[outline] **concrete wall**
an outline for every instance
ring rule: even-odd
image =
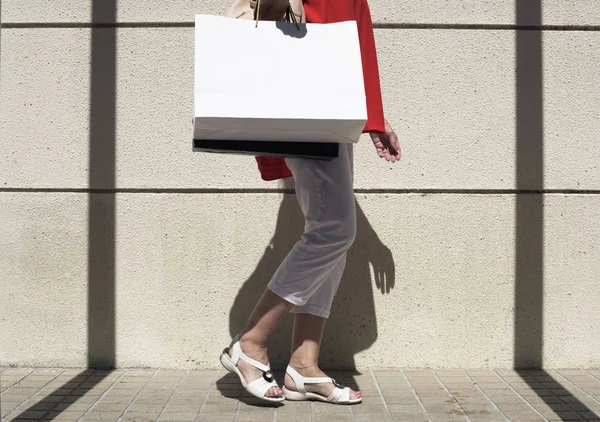
[[[600,367],[600,165],[600,11],[595,0],[444,1],[372,0],[386,112],[401,138],[404,159],[395,167],[378,160],[367,137],[356,146],[356,179],[359,231],[324,340],[322,361],[326,366],[391,367]],[[36,366],[115,365],[121,367],[217,368],[218,354],[242,325],[258,295],[301,231],[303,222],[289,184],[261,182],[253,158],[197,154],[190,151],[193,73],[193,13],[221,13],[228,1],[148,1],[2,0],[1,50],[0,263],[0,364]],[[288,353],[290,319],[286,320],[272,342],[272,363],[283,366]]]

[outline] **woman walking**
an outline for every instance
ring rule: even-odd
[[[231,345],[221,354],[221,363],[230,371],[238,375],[245,389],[251,394],[266,401],[279,402],[286,400],[317,400],[334,403],[355,404],[362,400],[361,393],[342,386],[326,375],[318,366],[320,344],[325,325],[346,264],[346,253],[352,244],[356,233],[356,218],[353,188],[353,145],[341,144],[338,158],[328,161],[293,158],[278,158],[256,157],[263,180],[273,180],[293,176],[295,183],[296,195],[305,219],[305,231],[276,271],[250,316],[244,330],[235,337]],[[331,23],[354,20],[358,25],[367,100],[368,120],[363,132],[369,133],[379,156],[393,163],[400,159],[400,150],[396,134],[384,118],[372,22],[367,0],[303,0],[307,23]],[[294,313],[290,363],[286,370],[283,389],[274,381],[268,362],[268,345],[270,337],[278,325],[289,312]],[[277,7],[282,3],[287,7],[287,0],[262,0]],[[269,10],[269,4],[262,6],[265,11]]]

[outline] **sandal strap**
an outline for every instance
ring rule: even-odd
[[[308,384],[331,383],[335,381],[329,377],[304,377],[297,371],[292,367],[288,365],[286,371],[288,375],[292,378],[295,384],[297,391],[301,393],[306,393],[305,385]]]
[[[254,395],[258,397],[264,397],[269,390],[274,387],[279,387],[275,381],[268,382],[263,378],[261,377],[249,383],[246,387],[247,391]]]
[[[332,383],[333,379],[329,377],[304,377],[304,384],[311,384],[328,383]]]
[[[346,403],[350,401],[350,388],[346,387],[342,389],[338,387],[336,387],[332,393],[327,399],[329,401],[335,403]]]
[[[264,372],[270,372],[271,370],[269,365],[265,365],[255,360],[244,354],[241,348],[239,341],[239,333],[233,340],[233,352],[231,358],[232,362],[236,367],[240,359],[260,370]]]

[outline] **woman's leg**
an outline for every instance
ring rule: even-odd
[[[267,353],[269,340],[272,333],[281,321],[294,305],[286,301],[266,288],[265,291],[255,307],[245,328],[240,335],[240,345],[244,353],[248,356],[266,365],[269,361]],[[248,383],[262,376],[262,372],[258,369],[241,360],[238,363],[238,367],[244,378]],[[267,397],[278,397],[283,395],[282,389],[274,387],[265,393]],[[234,353],[231,346],[229,352],[230,356]]]
[[[317,315],[323,319],[327,317],[345,265],[346,252],[352,243],[356,232],[356,223],[354,199],[352,184],[352,145],[340,145],[339,157],[331,161],[293,159],[285,160],[293,174],[296,185],[296,195],[306,220],[305,232],[280,266],[256,306],[240,338],[240,346],[245,354],[262,363],[268,363],[267,347],[270,336],[285,315],[292,310],[299,313]],[[262,375],[260,371],[242,362],[237,365],[248,383]],[[271,397],[282,395],[282,390],[273,388],[266,394]],[[304,332],[304,323],[299,323],[300,337]]]
[[[290,365],[304,377],[324,377],[328,376],[318,367],[318,360],[321,340],[326,321],[325,318],[309,314],[301,313],[296,313],[295,315],[292,339],[292,353],[290,361]],[[332,382],[322,384],[309,384],[305,385],[306,391],[317,393],[327,397],[332,393],[335,387]],[[296,387],[291,377],[286,373],[284,381],[285,387],[289,390],[296,391]],[[351,400],[360,398],[362,393],[351,390],[350,395]]]
[[[353,145],[340,145],[338,158],[331,161],[296,159],[285,159],[294,177],[298,202],[305,217],[305,230],[300,239],[278,268],[268,286],[277,295],[296,305],[294,311],[316,315],[327,318],[329,314],[330,306],[338,286],[345,265],[346,253],[353,242],[356,234],[356,214],[353,187]]]

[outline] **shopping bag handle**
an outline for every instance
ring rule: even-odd
[[[285,22],[294,23],[298,30],[301,30],[291,5],[288,1],[288,6],[286,10],[285,17]],[[255,27],[258,27],[259,18],[260,14],[260,9],[262,1],[260,0],[250,0],[251,4],[256,2],[255,13],[255,17],[256,23]]]

